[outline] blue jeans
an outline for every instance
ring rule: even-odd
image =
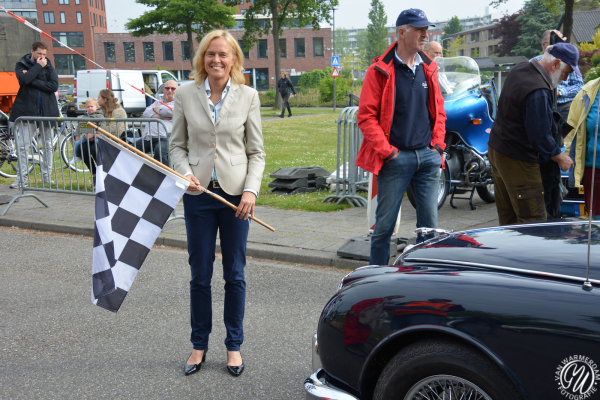
[[[441,158],[439,153],[426,147],[418,150],[401,150],[396,158],[384,163],[377,178],[378,202],[374,232],[371,239],[370,265],[388,265],[390,256],[390,241],[405,191],[410,183],[417,207],[417,227],[437,228],[437,203],[441,162]],[[428,238],[418,235],[417,242],[421,242]]]
[[[169,164],[169,146],[167,138],[160,137],[160,138],[153,137],[150,139],[146,140],[143,138],[136,138],[134,144],[137,149],[146,153],[149,154],[153,152],[153,158],[158,161],[168,166]]]
[[[80,136],[80,139],[74,141],[74,155],[77,157],[82,158],[81,146],[86,142],[87,142],[87,138],[84,136]]]
[[[244,272],[246,261],[246,247],[250,220],[235,218],[235,211],[228,206],[206,194],[196,195],[185,194],[183,197],[188,246],[189,261],[191,269],[190,291],[191,329],[191,341],[195,350],[203,350],[207,348],[212,326],[212,309],[211,286],[215,256],[216,238],[218,229],[220,239],[223,269],[223,277],[225,281],[224,312],[224,321],[227,333],[225,344],[228,351],[239,351],[244,338],[243,329],[243,320],[245,308],[245,296],[246,286]],[[242,196],[230,196],[221,189],[210,190],[237,206]]]

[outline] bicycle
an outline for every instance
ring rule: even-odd
[[[74,151],[76,139],[74,130],[68,130],[64,138],[61,142],[60,147],[60,154],[62,159],[64,163],[64,168],[69,168],[76,172],[87,172],[88,168],[87,167],[80,157],[76,157]],[[81,143],[82,146],[87,144]]]

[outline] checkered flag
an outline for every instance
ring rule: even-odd
[[[117,312],[129,290],[136,275],[167,220],[189,185],[187,181],[145,159],[110,139],[104,139],[97,142],[97,157],[95,219],[92,277],[92,303],[111,311]]]

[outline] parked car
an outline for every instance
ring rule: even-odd
[[[357,269],[343,278],[337,291],[322,310],[313,344],[313,373],[304,383],[309,398],[330,399],[457,399],[514,400],[582,399],[591,397],[598,389],[600,355],[600,224],[591,224],[590,269],[587,268],[588,242],[588,224],[585,220],[508,226],[442,234],[436,238],[413,247],[403,253],[392,266],[370,266]]]
[[[74,92],[74,85],[66,84],[60,84],[58,90],[60,94],[60,98],[65,100],[68,101],[72,101],[75,99],[73,98]]]

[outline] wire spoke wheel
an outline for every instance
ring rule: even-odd
[[[438,375],[425,378],[415,384],[409,391],[403,400],[460,400],[464,399],[475,400],[493,400],[484,391],[474,384],[462,378],[449,375]]]

